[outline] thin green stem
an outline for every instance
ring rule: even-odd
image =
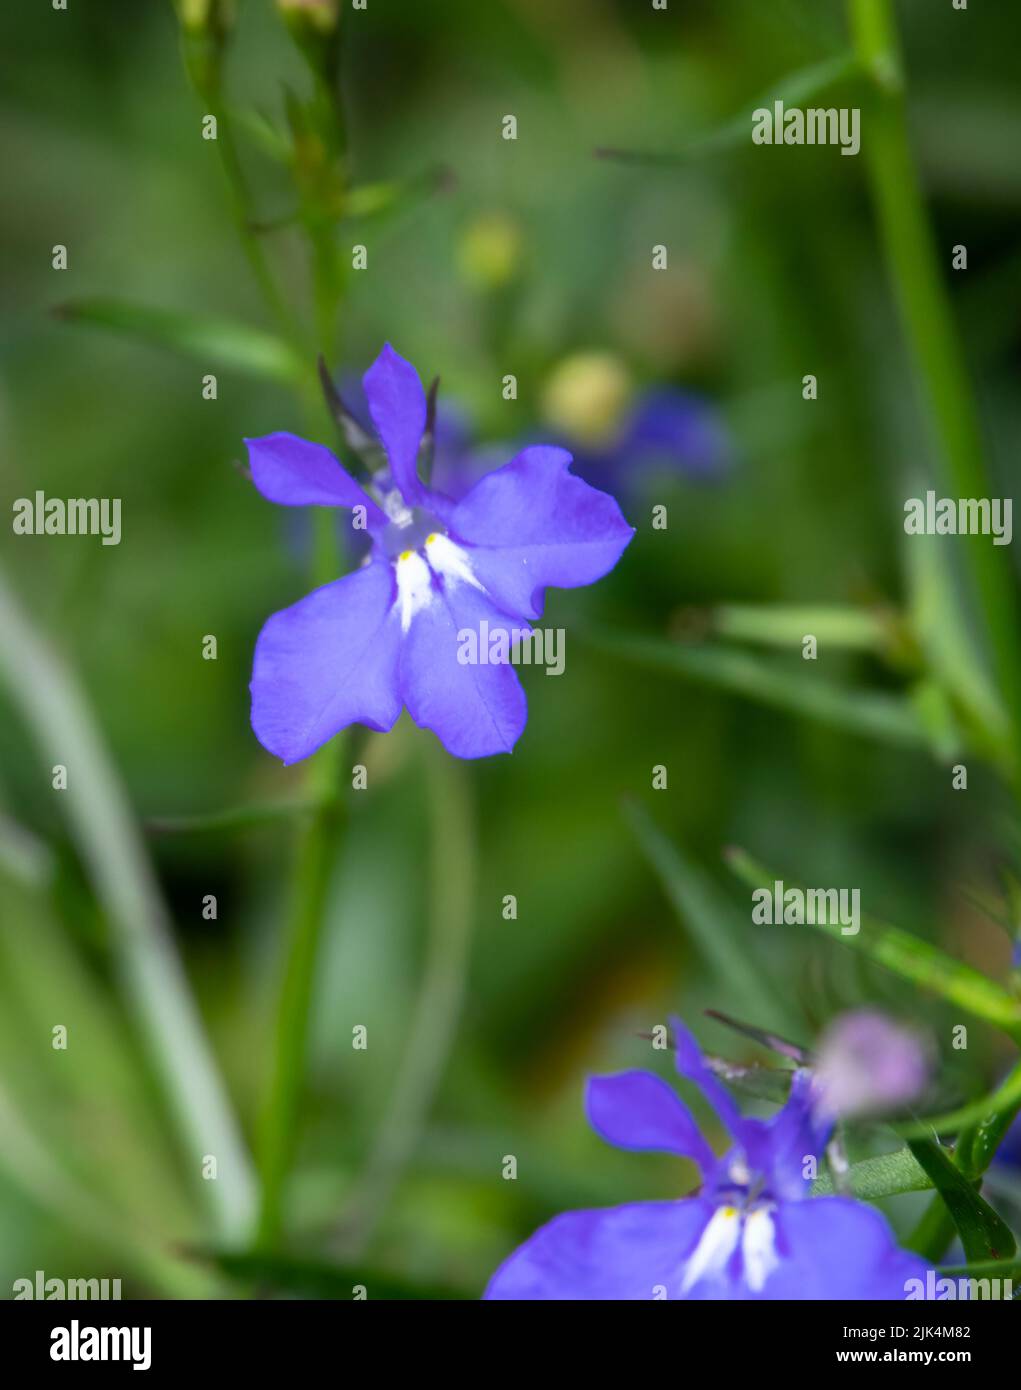
[[[444,1071],[459,1024],[469,963],[471,931],[475,914],[475,824],[468,768],[436,745],[427,746],[427,771],[431,833],[431,877],[428,954],[396,1085],[362,1177],[348,1201],[348,1218],[338,1241],[346,1258],[355,1258],[369,1242],[392,1193],[419,1140]]]
[[[228,112],[218,94],[210,103],[217,122],[217,148],[231,200],[232,210],[239,241],[267,305],[280,328],[291,341],[300,344],[301,336],[298,324],[278,287],[259,234],[255,229],[256,218],[243,168],[238,153]]]
[[[848,12],[856,53],[873,84],[863,141],[882,245],[905,336],[941,448],[947,483],[962,497],[978,498],[991,496],[980,427],[969,378],[947,297],[906,128],[903,70],[891,0],[848,0]],[[975,535],[965,538],[967,563],[984,618],[995,673],[1012,723],[1012,781],[1021,783],[1021,658],[1016,597],[1007,557],[987,536]]]
[[[268,1251],[279,1244],[283,1227],[286,1182],[297,1146],[299,1112],[304,1082],[314,975],[332,869],[335,860],[340,817],[339,802],[324,796],[297,844],[282,984],[278,1003],[268,1097],[261,1124],[259,1139],[260,1172],[262,1184],[257,1236],[259,1247]],[[313,758],[309,780],[322,790],[335,787],[343,742],[338,737]]]

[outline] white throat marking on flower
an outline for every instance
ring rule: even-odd
[[[759,1292],[779,1262],[775,1246],[775,1229],[770,1207],[761,1206],[751,1209],[743,1222],[742,1251],[746,1281],[753,1292]]]
[[[429,567],[418,552],[407,550],[400,555],[395,565],[402,632],[407,632],[416,613],[429,604],[432,597],[432,579]]]
[[[485,593],[484,587],[477,578],[471,568],[468,554],[446,536],[437,531],[428,536],[425,543],[428,562],[435,571],[447,579],[465,582]]]
[[[714,1212],[686,1264],[681,1289],[681,1293],[686,1293],[703,1278],[721,1276],[741,1237],[742,1222],[737,1208],[730,1206],[721,1206]]]

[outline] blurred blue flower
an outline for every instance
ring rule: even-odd
[[[593,486],[621,497],[633,497],[653,479],[674,477],[704,484],[721,481],[732,468],[733,450],[729,434],[719,413],[700,396],[672,387],[658,387],[638,395],[617,427],[601,441],[583,439],[562,428],[547,428],[546,435],[571,453],[577,475]],[[434,478],[455,496],[469,487],[492,466],[495,449],[477,446],[465,414],[458,408],[441,400],[436,411]]]
[[[898,1248],[881,1213],[847,1196],[809,1197],[810,1177],[829,1137],[830,1122],[820,1115],[811,1075],[803,1069],[793,1073],[789,1102],[769,1121],[745,1117],[704,1061],[695,1039],[674,1019],[677,1071],[698,1087],[732,1137],[733,1146],[718,1160],[688,1110],[668,1085],[649,1072],[632,1071],[589,1081],[586,1107],[591,1125],[608,1142],[627,1149],[663,1151],[695,1160],[705,1179],[697,1196],[564,1213],[542,1227],[504,1262],[489,1284],[486,1299],[553,1300],[731,1299],[738,1300],[903,1300],[909,1279],[925,1280],[925,1262]]]
[[[327,448],[284,432],[246,441],[253,483],[267,499],[286,506],[351,507],[355,526],[366,530],[372,546],[360,567],[268,619],[257,640],[251,685],[253,729],[262,745],[288,763],[301,760],[353,721],[379,731],[390,730],[405,705],[417,725],[433,730],[450,753],[469,759],[511,750],[528,718],[524,692],[508,660],[511,647],[531,631],[529,620],[541,617],[545,588],[589,585],[613,568],[633,534],[612,497],[597,491],[569,472],[570,454],[544,444],[525,449],[457,499],[422,482],[417,462],[427,419],[426,397],[415,368],[386,345],[363,379],[368,409],[386,460],[364,490]],[[500,653],[478,662],[464,660],[461,638],[472,631]]]
[[[732,462],[731,440],[718,412],[699,396],[675,387],[658,387],[639,394],[613,439],[599,447],[575,447],[575,461],[578,474],[597,487],[611,486],[626,495],[653,477],[674,476],[701,483],[717,482],[729,472]]]

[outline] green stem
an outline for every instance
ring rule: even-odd
[[[217,121],[217,144],[221,164],[230,194],[237,233],[245,255],[265,300],[281,329],[290,340],[300,342],[300,333],[295,319],[278,288],[260,237],[254,229],[255,217],[247,183],[238,153],[229,116],[222,102],[218,98],[212,103]]]
[[[278,1004],[268,1097],[260,1128],[259,1157],[262,1184],[257,1237],[260,1249],[271,1250],[279,1245],[283,1225],[286,1181],[296,1152],[299,1115],[305,1072],[313,982],[332,868],[336,855],[341,806],[334,796],[343,741],[339,736],[313,757],[308,781],[319,794],[318,806],[297,845],[283,979]]]
[[[943,282],[938,257],[906,131],[903,71],[891,0],[848,0],[848,13],[856,52],[873,86],[863,143],[883,248],[904,331],[940,444],[948,483],[960,497],[987,497],[992,494],[984,460],[981,432],[968,375]],[[1012,777],[1021,782],[1021,654],[1019,647],[1016,598],[1007,557],[984,535],[966,537],[966,557],[984,618],[997,680],[1012,721]]]
[[[464,997],[475,908],[475,831],[470,779],[464,764],[451,757],[438,744],[427,747],[427,773],[431,828],[431,886],[428,954],[400,1069],[391,1102],[377,1136],[362,1179],[348,1201],[348,1219],[338,1241],[346,1258],[355,1258],[372,1238],[375,1227],[419,1140],[456,1035]]]

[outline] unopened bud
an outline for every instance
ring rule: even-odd
[[[277,9],[292,29],[309,28],[321,34],[331,34],[337,27],[339,19],[339,0],[276,0]]]

